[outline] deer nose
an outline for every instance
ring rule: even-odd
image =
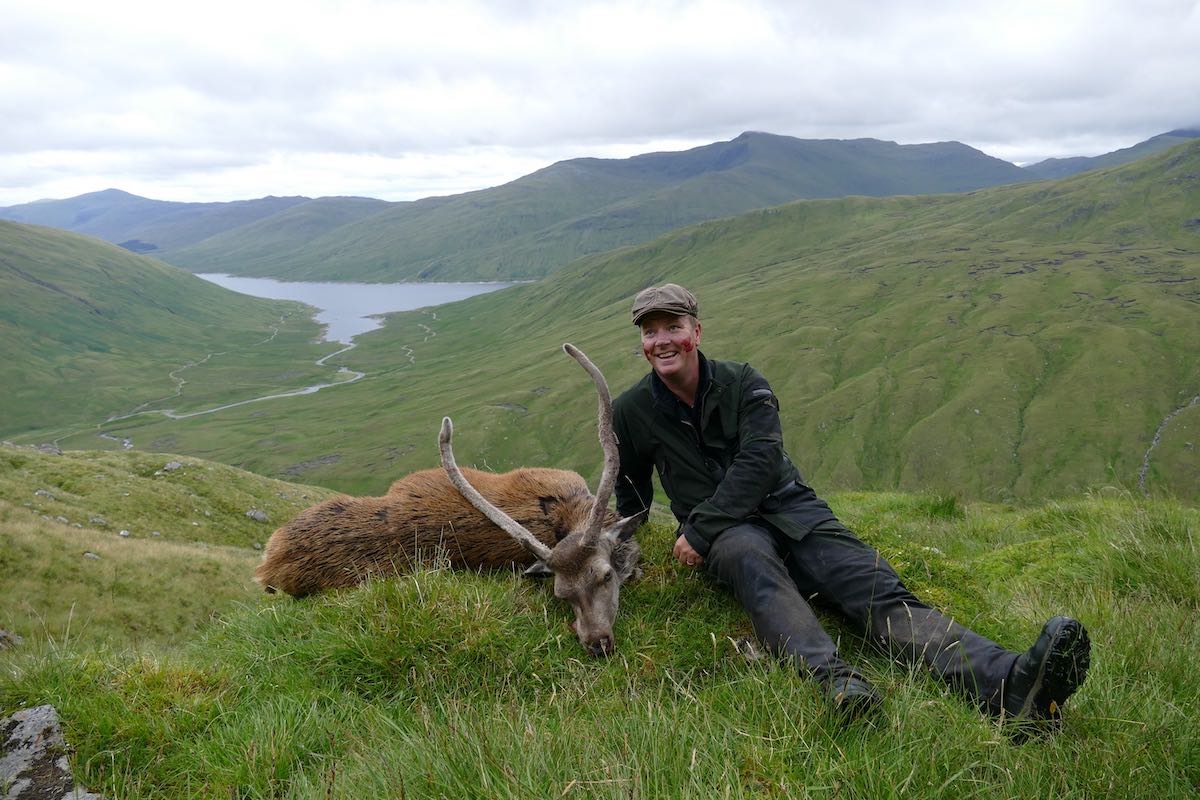
[[[608,656],[612,654],[615,648],[613,637],[608,634],[604,634],[588,644],[588,650],[591,655],[595,657]]]

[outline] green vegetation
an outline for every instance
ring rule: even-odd
[[[1195,537],[1200,513],[1171,502],[1137,500],[1117,491],[1030,507],[987,505],[938,494],[856,493],[831,497],[835,510],[888,557],[910,586],[979,630],[1014,648],[1026,647],[1048,615],[1066,610],[1085,620],[1093,636],[1096,658],[1088,683],[1068,707],[1063,731],[1049,739],[1014,746],[1002,730],[920,671],[894,664],[831,618],[843,648],[888,695],[878,723],[840,727],[812,685],[773,660],[747,662],[731,642],[749,631],[730,597],[669,559],[672,526],[659,522],[642,529],[646,576],[623,591],[617,655],[603,662],[584,657],[566,625],[571,613],[544,584],[509,574],[475,574],[433,569],[299,602],[257,593],[247,584],[259,529],[197,544],[183,514],[158,543],[58,525],[17,504],[33,485],[62,487],[90,469],[120,490],[90,496],[86,504],[111,520],[155,504],[166,491],[196,492],[192,504],[214,502],[203,486],[266,501],[313,493],[201,461],[160,476],[148,471],[164,457],[134,454],[53,456],[5,449],[8,466],[0,475],[0,559],[6,575],[34,575],[58,590],[29,594],[25,584],[0,583],[0,624],[27,637],[22,647],[0,652],[0,714],[47,701],[61,710],[81,781],[112,798],[509,797],[1091,797],[1154,798],[1190,796],[1200,790],[1200,683],[1193,668],[1200,646],[1194,619],[1200,600],[1200,560]],[[235,511],[221,510],[196,538],[245,523]],[[98,561],[79,558],[83,545],[102,555]]]
[[[252,570],[271,531],[304,508],[334,494],[330,490],[275,481],[209,462],[158,454],[69,452],[57,456],[26,448],[0,447],[0,628],[26,636],[93,646],[106,643],[166,645],[204,625],[212,613],[229,607],[233,600],[250,600],[262,591],[252,583]]]
[[[51,229],[0,221],[0,386],[0,435],[11,436],[36,429],[39,442],[55,438],[62,425],[93,427],[108,418],[139,410],[165,408],[187,413],[246,398],[337,380],[335,367],[319,367],[313,362],[341,345],[315,343],[319,330],[306,307],[297,303],[261,300],[230,292],[173,267],[88,238]],[[156,449],[170,450],[169,439]]]
[[[442,414],[454,416],[461,460],[502,471],[520,465],[555,465],[595,477],[600,465],[587,378],[558,348],[568,340],[585,350],[619,391],[646,371],[628,316],[629,299],[645,285],[673,280],[686,284],[700,296],[706,354],[752,361],[771,380],[781,400],[788,450],[818,490],[867,488],[944,491],[989,500],[1066,496],[1108,484],[1140,492],[1139,476],[1149,452],[1145,489],[1195,502],[1200,496],[1196,458],[1200,364],[1193,355],[1200,336],[1200,142],[1123,167],[1043,184],[1012,186],[950,196],[805,201],[684,229],[648,244],[582,260],[542,281],[431,310],[399,314],[340,359],[369,377],[340,389],[179,421],[147,415],[102,428],[141,447],[199,454],[270,476],[290,476],[357,493],[376,493],[405,472],[436,465],[435,435]],[[62,443],[87,449],[105,445],[89,427]]]

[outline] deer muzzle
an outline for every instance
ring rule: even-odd
[[[577,620],[570,620],[569,626],[587,652],[594,657],[609,657],[615,650],[615,641],[611,632],[592,633],[586,636],[580,633],[580,629]]]

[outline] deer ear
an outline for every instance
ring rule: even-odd
[[[621,519],[605,531],[605,535],[617,542],[623,542],[628,540],[641,525],[645,523],[648,518],[648,510],[635,515]]]
[[[555,573],[540,559],[535,562],[523,572],[523,576],[533,578],[541,578],[552,577]]]

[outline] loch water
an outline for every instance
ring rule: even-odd
[[[351,343],[354,337],[380,327],[382,323],[375,315],[439,305],[498,290],[514,284],[504,282],[372,283],[282,281],[269,278],[244,277],[213,273],[197,274],[197,277],[239,293],[262,298],[300,301],[318,309],[316,320],[326,326],[325,340]]]

